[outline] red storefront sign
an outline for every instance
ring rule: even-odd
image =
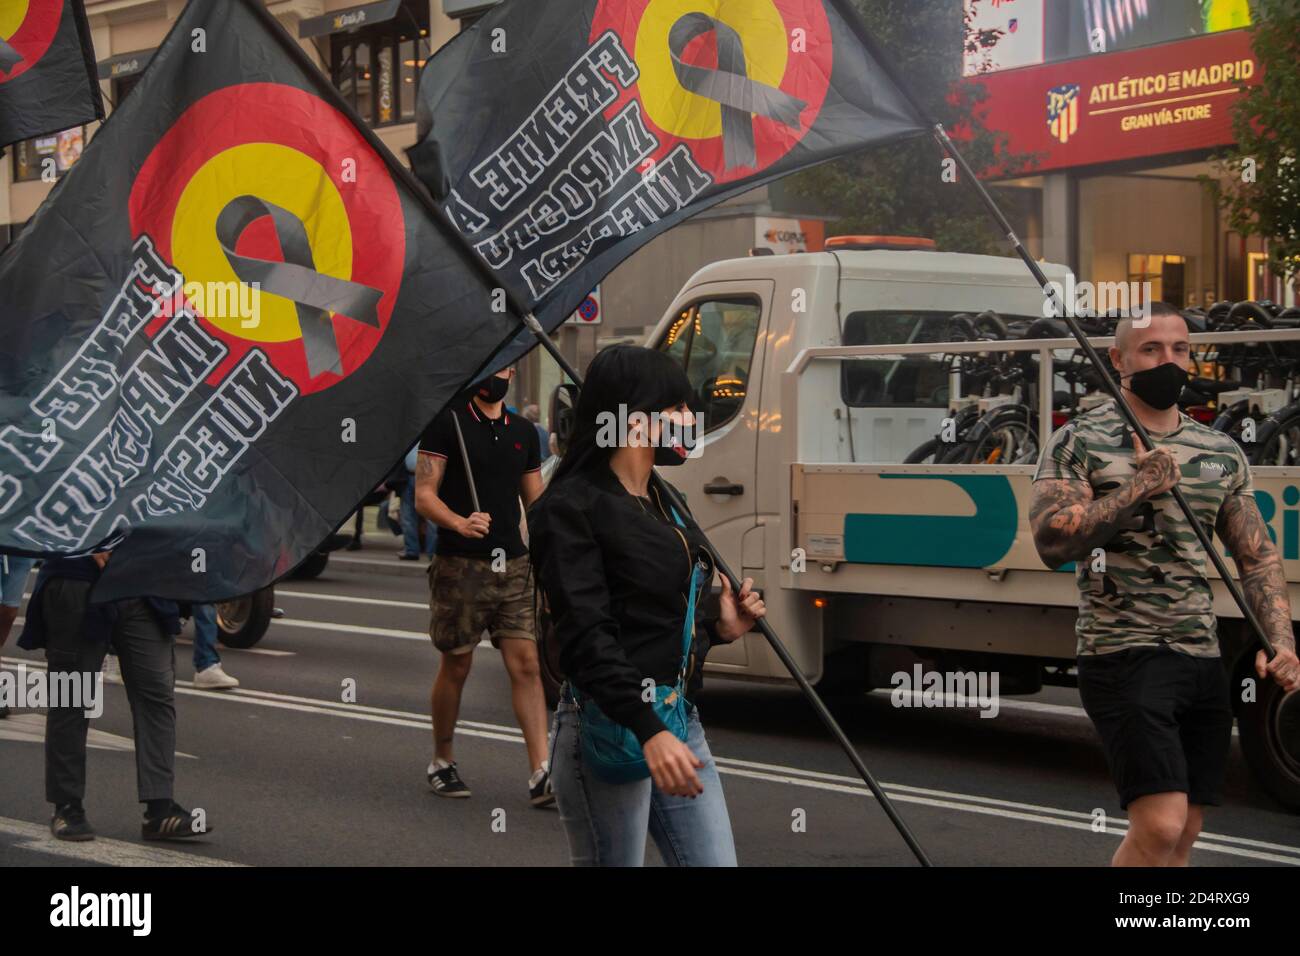
[[[1231,107],[1241,96],[1241,87],[1260,83],[1262,70],[1252,50],[1249,31],[1237,30],[1128,51],[1094,56],[981,75],[962,82],[983,83],[989,96],[983,105],[985,127],[1008,133],[1013,154],[1040,154],[1033,171],[1052,170],[1224,145],[1233,143]]]

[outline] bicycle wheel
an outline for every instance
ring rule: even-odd
[[[1230,435],[1239,444],[1244,445],[1241,438],[1243,422],[1249,413],[1249,403],[1247,399],[1242,399],[1225,408],[1221,409],[1212,424],[1212,428]]]
[[[1287,406],[1265,419],[1260,426],[1254,446],[1245,445],[1251,465],[1270,465],[1293,466],[1300,464],[1300,403]]]
[[[903,464],[933,464],[938,462],[938,456],[944,444],[939,438],[935,437],[930,439],[915,449],[904,459]]]
[[[943,459],[941,463],[982,464],[1019,464],[1037,460],[1039,448],[1033,413],[1027,406],[1015,405],[997,408],[984,416],[972,427],[968,439],[955,448],[952,455]]]

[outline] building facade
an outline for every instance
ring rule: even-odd
[[[1219,300],[1267,299],[1286,305],[1295,305],[1297,289],[1267,272],[1265,240],[1234,233],[1226,224],[1206,180],[1223,175],[1213,158],[1233,142],[1232,108],[1244,87],[1265,81],[1250,41],[1251,7],[1245,0],[1096,0],[1070,4],[1048,0],[966,0],[969,25],[993,32],[992,42],[966,44],[966,82],[982,84],[988,95],[985,125],[1008,134],[1012,151],[1028,161],[1029,175],[987,178],[1025,191],[1021,208],[1030,210],[1025,229],[1034,255],[1070,266],[1079,278],[1100,282],[1151,283],[1152,296],[1180,307],[1207,307]]]

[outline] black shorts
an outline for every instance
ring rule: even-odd
[[[1165,646],[1132,648],[1102,655],[1087,655],[1078,657],[1078,685],[1083,705],[1101,737],[1122,808],[1141,796],[1164,792],[1185,792],[1190,804],[1221,805],[1233,720],[1226,674],[1221,659],[1193,657]]]

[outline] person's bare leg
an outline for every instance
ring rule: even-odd
[[[1128,807],[1129,829],[1111,861],[1113,866],[1167,866],[1171,864],[1188,819],[1187,794],[1179,792],[1165,792],[1141,797],[1131,802]]]
[[[1196,804],[1189,804],[1186,823],[1169,865],[1184,867],[1189,866],[1190,854],[1203,825],[1204,817],[1204,806]]]
[[[11,631],[13,625],[18,615],[18,608],[0,605],[0,649],[4,646]]]
[[[504,638],[499,641],[501,653],[512,685],[512,702],[517,720],[525,739],[530,772],[540,767],[546,758],[548,740],[545,697],[541,679],[536,641],[522,638]]]
[[[454,731],[458,716],[463,688],[472,664],[473,649],[462,653],[441,653],[439,668],[432,687],[431,696],[431,712],[435,757],[452,763]]]

